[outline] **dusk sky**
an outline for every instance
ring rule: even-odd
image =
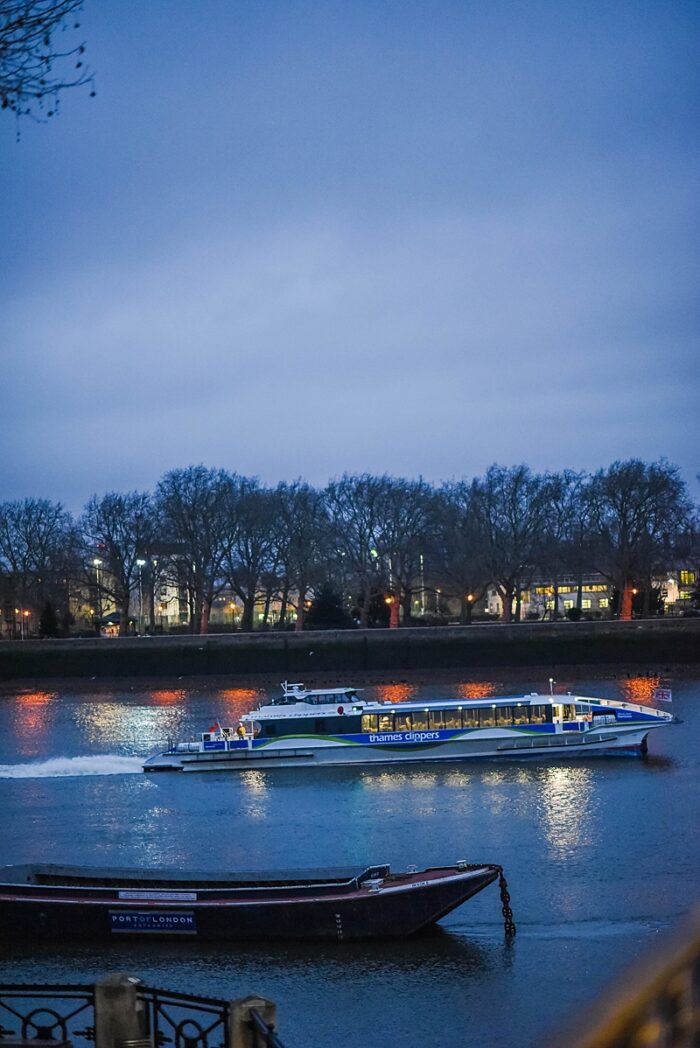
[[[480,474],[492,463],[594,470],[622,457],[666,458],[680,465],[695,498],[700,464],[698,136],[700,6],[695,2],[445,2],[189,0],[85,0],[81,31],[97,87],[64,93],[60,115],[45,125],[24,121],[0,113],[2,235],[0,243],[0,416],[3,436],[0,499],[47,496],[78,512],[91,493],[152,488],[166,469],[201,463],[257,476],[269,484],[301,476],[318,485],[347,471],[443,479]]]

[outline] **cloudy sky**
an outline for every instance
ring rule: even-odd
[[[698,4],[673,0],[512,2],[493,0],[286,0],[85,0],[81,30],[96,77],[97,98],[80,89],[64,95],[61,115],[44,125],[23,121],[18,142],[14,117],[0,113],[0,355],[0,499],[45,495],[77,510],[93,492],[152,488],[166,469],[198,462],[257,475],[269,483],[301,476],[319,485],[345,471],[421,475],[432,481],[481,473],[491,463],[595,469],[621,457],[667,458],[680,465],[695,495],[700,461],[698,335]]]

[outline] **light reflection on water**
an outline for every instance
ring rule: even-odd
[[[471,682],[457,685],[456,690],[457,697],[469,700],[475,700],[487,698],[496,693],[496,682]]]
[[[222,703],[225,710],[226,727],[237,724],[241,716],[266,701],[267,697],[263,689],[247,688],[240,687],[220,689],[214,692],[214,706],[218,711],[218,704]]]
[[[655,705],[653,691],[660,686],[660,677],[631,677],[620,682],[619,687],[623,700],[641,705]]]
[[[100,701],[79,705],[75,712],[76,723],[93,747],[125,749],[135,752],[144,752],[144,747],[153,747],[181,735],[184,720],[182,707],[129,705],[118,702]]]
[[[593,774],[589,767],[575,765],[564,767],[548,767],[543,770],[538,785],[537,813],[542,822],[545,840],[548,844],[551,857],[558,860],[574,854],[579,849],[591,844],[594,821],[594,813],[591,806]]]
[[[404,682],[398,683],[378,685],[375,689],[377,701],[385,703],[394,704],[409,701],[417,696],[417,687]]]
[[[16,753],[26,759],[42,754],[46,736],[51,730],[54,714],[54,705],[59,694],[53,691],[33,690],[18,694],[15,698],[12,707],[12,729],[17,741]]]
[[[484,763],[382,767],[251,770],[236,774],[105,775],[0,780],[0,863],[30,861],[191,869],[273,869],[389,861],[395,869],[468,859],[504,865],[519,931],[513,950],[504,951],[498,890],[495,885],[443,920],[443,934],[397,943],[208,946],[202,943],[113,943],[104,949],[60,943],[9,950],[0,943],[0,980],[81,982],[87,971],[102,974],[117,967],[167,987],[228,998],[258,991],[279,1001],[286,1043],[377,1048],[388,1036],[407,1045],[434,1043],[437,1030],[451,1048],[468,1043],[513,1048],[504,1014],[517,1016],[518,1044],[531,1046],[553,1025],[553,1009],[562,1014],[596,992],[623,962],[653,942],[656,929],[676,922],[697,895],[700,768],[698,746],[700,681],[682,683],[675,698],[684,723],[651,733],[651,759]],[[232,723],[264,695],[260,688],[221,688],[199,680],[196,685],[83,693],[30,691],[0,701],[0,763],[152,752],[165,737],[194,738],[218,717]],[[546,682],[453,682],[366,686],[362,697],[397,703],[411,697],[453,696],[466,699],[547,690]],[[554,689],[642,702],[658,683],[655,678],[634,676],[624,680],[559,682]]]
[[[164,705],[171,705],[185,700],[187,696],[187,692],[183,689],[167,689],[161,688],[152,690],[148,693],[151,701],[157,706]]]

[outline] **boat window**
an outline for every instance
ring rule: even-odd
[[[210,741],[211,739],[211,734],[209,733],[203,733],[202,737],[204,742]]]
[[[546,710],[547,708],[543,705],[538,704],[529,706],[529,719],[530,723],[544,723],[547,721]]]
[[[430,711],[429,716],[430,729],[442,729],[445,727],[444,712],[436,710],[434,711]]]
[[[504,706],[502,707],[498,707],[496,711],[496,723],[501,726],[508,725],[508,726],[512,725],[513,719],[513,708],[510,706]]]
[[[495,709],[490,707],[486,708],[483,708],[479,711],[480,727],[491,727],[495,726]]]
[[[563,716],[564,721],[573,721],[575,718],[575,706],[572,704],[564,704],[562,708]]]
[[[462,711],[463,719],[463,725],[470,728],[479,726],[479,710],[469,706]]]
[[[444,716],[445,727],[449,729],[461,729],[462,725],[461,716],[461,710],[446,710]]]
[[[393,731],[393,714],[384,714],[379,716],[379,731]]]
[[[428,712],[422,711],[414,711],[412,714],[412,722],[414,730],[427,730],[429,726],[428,721]]]
[[[362,716],[362,732],[376,732],[378,729],[378,716],[375,714],[366,714]]]
[[[523,705],[519,705],[513,708],[513,723],[517,725],[522,724],[528,724],[528,707]]]
[[[412,730],[411,729],[412,718],[410,713],[405,714],[396,714],[394,718],[394,730],[403,732]]]

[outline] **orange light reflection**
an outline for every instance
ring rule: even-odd
[[[392,704],[396,704],[410,700],[416,696],[417,688],[405,683],[381,685],[376,687],[377,699],[379,701]]]
[[[620,682],[619,686],[623,696],[624,701],[635,703],[641,705],[654,705],[653,691],[660,686],[660,677],[633,677]]]
[[[215,692],[215,698],[223,703],[228,717],[232,723],[237,720],[245,713],[249,712],[259,704],[264,698],[264,694],[261,689],[247,688],[225,688]]]
[[[155,705],[170,705],[185,700],[188,694],[182,689],[157,689],[150,692],[150,697]]]
[[[57,696],[56,692],[32,691],[16,695],[16,703],[13,709],[14,730],[17,740],[17,752],[21,755],[27,757],[34,756],[42,751],[42,744],[45,740],[45,735],[49,728],[52,716],[51,704]]]
[[[495,684],[487,682],[480,682],[476,683],[465,683],[458,685],[457,692],[459,698],[470,700],[477,700],[486,698],[494,694],[496,688]]]

